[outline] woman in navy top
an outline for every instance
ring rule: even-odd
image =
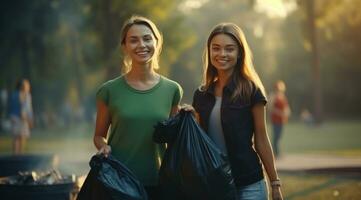
[[[237,188],[237,199],[247,200],[256,199],[267,199],[267,191],[264,179],[262,165],[263,164],[271,184],[272,190],[272,199],[277,200],[283,199],[280,188],[281,184],[276,171],[274,158],[272,150],[266,130],[265,113],[265,105],[267,101],[265,95],[264,88],[253,66],[251,53],[244,35],[241,29],[236,25],[232,23],[221,23],[214,27],[208,38],[207,45],[204,54],[204,81],[201,87],[195,91],[193,99],[193,106],[196,112],[196,115],[201,125],[224,153],[228,155]]]

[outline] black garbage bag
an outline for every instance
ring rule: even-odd
[[[169,118],[169,119],[159,122],[154,126],[153,141],[157,143],[172,143],[176,137],[178,133],[180,124],[181,115],[179,114],[178,114],[174,116]]]
[[[171,199],[198,200],[202,199],[213,200],[233,200],[236,196],[235,194],[236,190],[233,178],[231,172],[231,168],[226,156],[219,150],[198,124],[191,113],[186,111],[181,110],[177,117],[172,118],[158,126],[156,141],[161,141],[165,138],[172,138],[168,144],[169,145],[164,155],[160,171],[159,183],[163,199]],[[167,137],[160,137],[163,130]],[[169,137],[171,132],[173,132],[173,136]]]
[[[77,200],[144,200],[148,200],[147,195],[143,185],[139,182],[135,176],[127,167],[117,160],[111,155],[105,157],[102,155],[96,155],[91,158],[90,165],[91,169],[77,197]]]

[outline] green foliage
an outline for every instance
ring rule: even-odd
[[[298,0],[298,7],[285,18],[270,18],[266,14],[254,9],[258,1],[252,0],[230,0],[222,1],[214,0],[200,1],[199,7],[190,7],[186,0],[177,0],[173,1],[163,0],[154,1],[150,0],[96,0],[84,1],[39,0],[35,1],[14,0],[3,3],[0,9],[0,87],[12,88],[17,77],[29,77],[32,84],[35,112],[41,112],[51,108],[56,112],[62,110],[60,106],[66,99],[71,99],[73,105],[80,105],[94,98],[94,94],[101,83],[120,74],[122,53],[119,44],[120,29],[124,20],[134,14],[142,15],[150,18],[157,24],[164,36],[164,43],[159,72],[181,83],[185,91],[184,102],[191,103],[193,92],[200,84],[202,75],[202,53],[209,32],[214,25],[220,22],[229,21],[236,23],[243,29],[254,55],[255,66],[267,90],[271,90],[274,80],[284,79],[293,112],[296,116],[302,108],[312,108],[311,59],[309,38],[306,24],[307,14],[304,0]],[[358,9],[361,5],[359,0],[341,1],[316,0],[316,23],[319,41],[322,88],[325,114],[330,117],[359,117],[361,112],[361,94],[355,91],[361,90],[357,75],[361,73],[361,59],[359,55],[361,44],[361,15]],[[89,103],[93,108],[94,104]]]
[[[303,109],[310,109],[312,108],[311,73],[310,57],[309,53],[305,47],[305,39],[303,35],[301,26],[302,22],[300,19],[301,12],[295,12],[284,20],[280,28],[281,40],[279,40],[281,46],[277,50],[277,68],[274,72],[273,76],[273,80],[281,79],[285,81],[287,85],[287,91],[286,91],[291,107],[292,111],[296,116]],[[274,82],[270,82],[268,86],[269,90],[271,90]]]
[[[361,1],[353,0],[348,1],[336,0],[331,1],[325,0],[314,1],[315,7],[315,19],[318,43],[319,47],[319,57],[321,69],[322,91],[325,114],[330,117],[353,117],[360,116],[361,111],[361,107],[359,103],[361,99],[361,95],[354,92],[360,90],[361,86],[357,83],[359,78],[358,76],[361,72],[361,59],[358,55],[361,45],[361,39],[359,36],[361,32],[361,15],[358,10],[361,5]],[[303,31],[301,37],[305,42],[303,54],[310,52],[308,47],[309,41],[309,36],[307,26],[307,1],[299,1],[298,17],[292,14],[289,18],[294,17],[298,18]],[[303,63],[304,66],[309,66],[311,62]],[[287,48],[292,48],[290,42]],[[301,38],[295,35],[293,37]],[[308,87],[310,91],[313,88]],[[307,77],[305,82],[308,82]]]
[[[160,27],[162,31],[166,31],[165,44],[168,51],[164,51],[161,61],[162,65],[161,73],[167,75],[171,66],[177,59],[181,51],[191,44],[185,41],[188,34],[181,31],[183,27],[182,16],[175,14],[179,1],[161,0],[156,2],[145,0],[130,0],[118,1],[114,0],[96,1],[67,1],[51,0],[27,1],[15,0],[3,4],[1,8],[1,32],[0,63],[1,67],[0,72],[1,86],[6,85],[10,86],[14,84],[15,80],[20,77],[28,77],[32,83],[35,112],[39,116],[41,112],[48,112],[50,108],[56,112],[60,112],[63,102],[71,99],[73,105],[81,105],[90,97],[94,96],[97,87],[106,80],[119,75],[121,59],[119,44],[120,29],[124,20],[134,14],[142,15],[150,18]]]

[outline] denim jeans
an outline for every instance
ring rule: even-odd
[[[268,196],[267,187],[264,179],[262,179],[262,180],[255,183],[249,184],[251,185],[242,186],[237,188],[237,200],[267,200],[268,198]]]
[[[273,140],[272,145],[275,156],[278,157],[280,153],[279,146],[280,141],[282,134],[283,129],[283,125],[281,124],[273,124]]]

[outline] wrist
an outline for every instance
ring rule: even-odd
[[[111,151],[111,147],[108,145],[106,144],[102,146],[99,151],[103,153],[110,153]]]
[[[281,186],[281,181],[278,177],[277,179],[270,181],[270,184],[272,188],[282,187]]]

